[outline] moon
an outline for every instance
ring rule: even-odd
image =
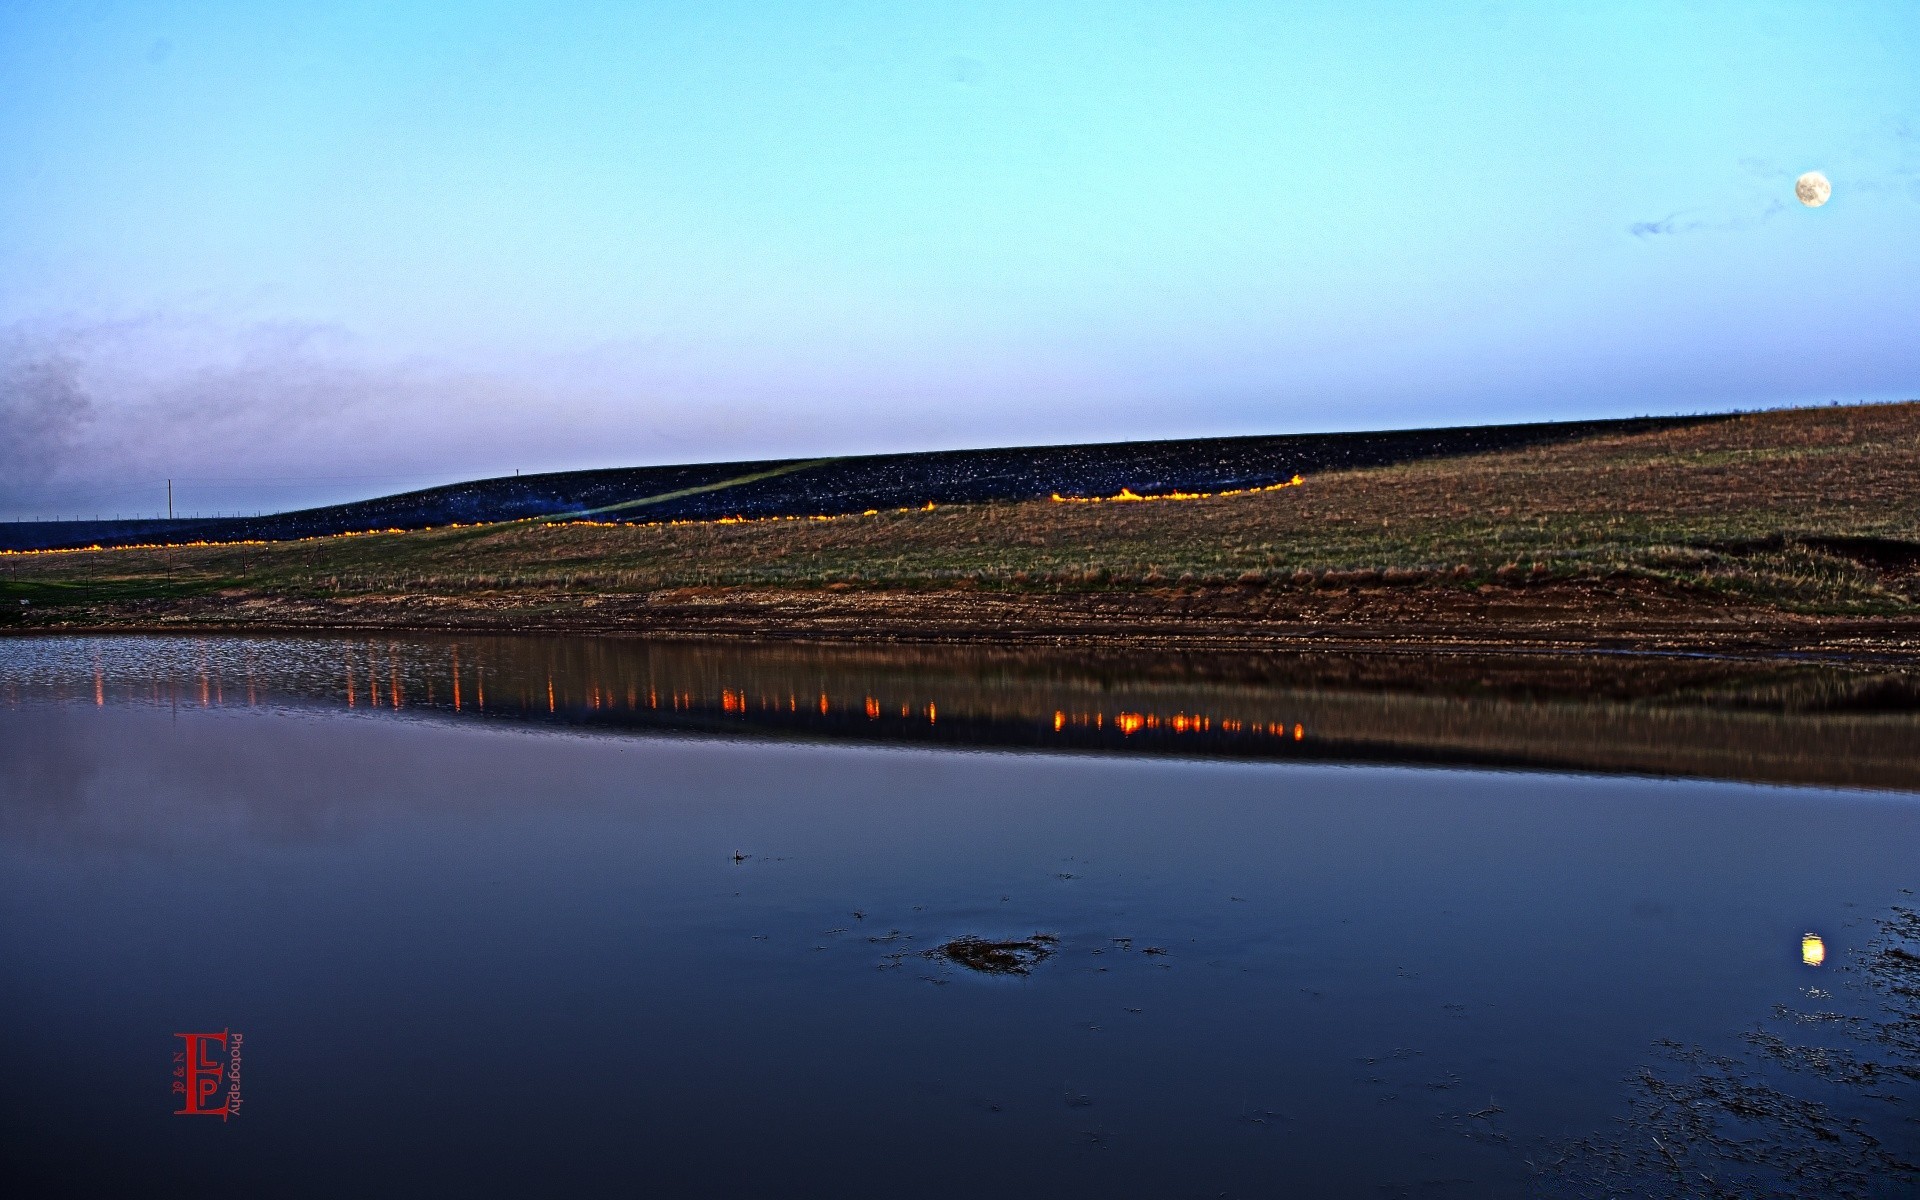
[[[1825,204],[1831,196],[1831,183],[1821,171],[1809,171],[1799,176],[1795,184],[1795,192],[1800,203],[1809,208],[1816,208]]]

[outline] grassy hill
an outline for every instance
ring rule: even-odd
[[[1297,475],[1552,444],[1586,437],[1678,428],[1725,418],[1680,417],[1349,433],[1132,442],[661,466],[538,474],[478,480],[333,506],[259,516],[197,519],[27,522],[0,524],[0,550],[293,539],[357,532],[403,530],[532,519],[642,523],[745,517],[835,515],[893,508],[1042,499],[1056,493],[1081,496],[1242,489],[1281,482]]]
[[[1221,474],[1236,487],[1179,499],[1091,499],[1118,492],[1089,488],[1070,497],[891,507],[842,515],[649,521],[541,520],[253,545],[1,555],[8,626],[525,628],[851,637],[998,639],[1204,636],[1251,643],[1336,631],[1415,640],[1526,628],[1590,641],[1692,627],[1798,636],[1826,621],[1868,622],[1913,640],[1920,601],[1920,403],[1793,410],[1637,426],[1602,424],[1474,452],[1404,453],[1387,463],[1301,472],[1303,480]]]

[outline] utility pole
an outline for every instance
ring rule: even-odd
[[[168,511],[167,513],[169,521],[173,519],[173,508],[172,481],[170,477],[167,481]]]

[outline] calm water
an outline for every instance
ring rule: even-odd
[[[572,643],[37,639],[0,642],[0,947],[4,949],[4,1168],[18,1195],[1473,1196],[1676,1194],[1676,1179],[1783,1180],[1783,1194],[1912,1194],[1920,1148],[1920,1018],[1898,990],[1920,875],[1920,798],[1900,789],[1901,717],[1758,717],[1587,713],[1700,774],[1778,776],[1779,752],[1726,771],[1728,729],[1836,738],[1878,756],[1880,790],[1468,768],[1460,760],[1535,761],[1578,715],[1539,704],[1377,697],[1261,682],[1160,679],[1032,665],[968,671],[810,651],[722,652]],[[175,1033],[243,1033],[242,1103],[232,1120],[174,1115]],[[1058,946],[1025,977],[988,977],[926,952],[961,934],[1013,940],[1043,932]],[[1360,745],[1412,747],[1430,765],[1361,764]]]

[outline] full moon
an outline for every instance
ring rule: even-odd
[[[1827,202],[1831,194],[1831,184],[1825,175],[1818,171],[1810,171],[1799,176],[1795,184],[1795,192],[1798,199],[1803,205],[1811,208],[1821,206]]]

